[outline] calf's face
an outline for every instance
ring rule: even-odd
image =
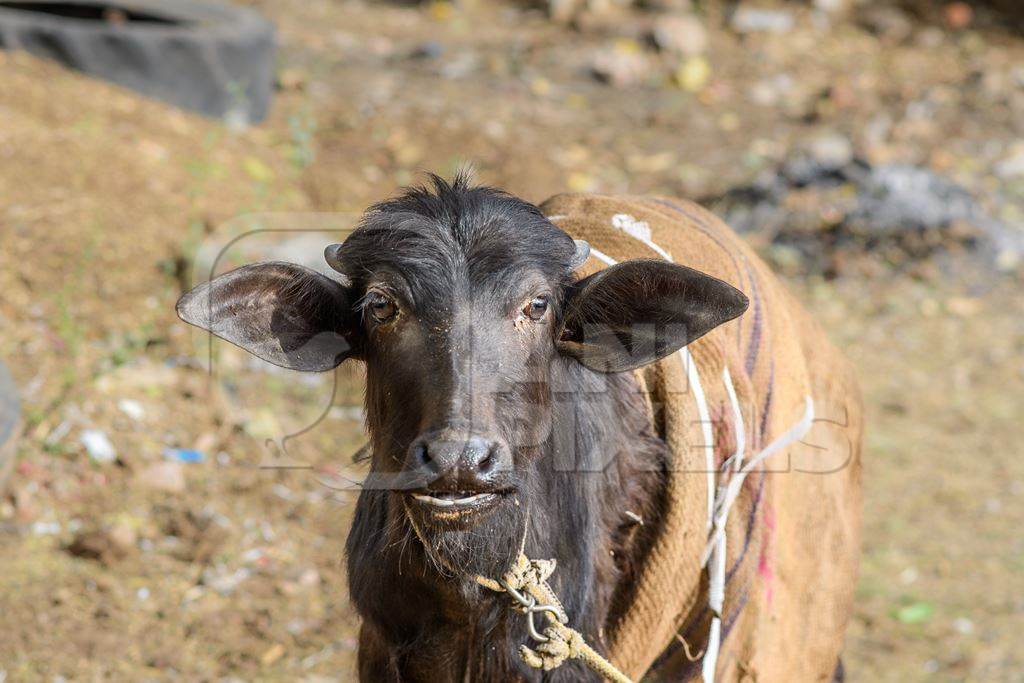
[[[299,370],[323,371],[351,357],[365,362],[367,413],[373,452],[368,484],[387,497],[390,511],[409,520],[416,533],[437,552],[441,564],[471,571],[492,571],[515,556],[528,508],[544,502],[530,500],[531,481],[553,438],[555,396],[575,389],[566,385],[566,365],[577,364],[598,373],[627,371],[666,356],[746,309],[746,298],[728,284],[688,268],[654,260],[628,261],[578,281],[572,273],[587,260],[588,245],[574,241],[531,205],[496,190],[435,182],[435,191],[417,189],[373,207],[344,243],[328,246],[324,256],[338,275],[333,279],[288,263],[257,263],[223,275],[185,295],[177,306],[181,317],[276,364]]]

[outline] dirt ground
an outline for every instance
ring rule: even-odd
[[[716,3],[697,5],[708,49],[689,57],[656,50],[645,37],[662,16],[651,9],[586,13],[567,28],[524,6],[478,1],[407,6],[330,0],[251,2],[280,25],[279,89],[270,121],[254,130],[236,131],[20,55],[0,55],[0,352],[22,390],[25,422],[9,492],[0,501],[0,681],[75,680],[352,680],[357,622],[347,600],[341,553],[354,500],[351,458],[363,442],[359,368],[311,378],[269,368],[222,344],[212,350],[173,316],[173,302],[231,238],[253,228],[298,230],[241,239],[216,267],[270,255],[315,261],[325,233],[426,170],[447,173],[471,161],[479,178],[535,201],[567,189],[712,197],[792,156],[841,139],[868,163],[912,163],[941,173],[966,187],[989,213],[1018,231],[1024,226],[1024,40],[979,9],[967,25],[952,29],[938,2],[933,18],[892,12],[844,17],[798,4],[766,4],[793,18],[784,32],[738,33]],[[845,254],[837,271],[824,276],[752,235],[754,241],[858,365],[868,408],[864,560],[845,660],[849,681],[1024,681],[1024,457],[1024,303],[1019,266],[970,256],[905,264],[891,252]],[[590,72],[608,61],[630,65],[621,81],[604,84]],[[112,458],[90,456],[82,441],[104,434],[116,452]]]

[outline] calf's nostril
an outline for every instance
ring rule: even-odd
[[[494,467],[495,459],[495,450],[493,447],[488,450],[484,456],[479,462],[477,466],[478,471],[483,474],[489,474]]]
[[[492,473],[500,467],[502,460],[502,447],[500,443],[496,442],[490,442],[486,447],[483,457],[478,461],[477,470],[481,475],[488,475]]]
[[[420,466],[427,466],[431,464],[432,460],[426,443],[420,442],[413,446],[413,460],[415,465]]]

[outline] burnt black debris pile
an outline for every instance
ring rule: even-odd
[[[773,260],[795,270],[836,275],[853,254],[878,256],[899,268],[930,259],[948,266],[967,259],[1001,270],[1014,270],[1024,255],[1024,233],[991,217],[965,188],[930,169],[904,164],[871,164],[855,157],[835,164],[804,156],[791,158],[752,182],[705,200],[735,229],[750,236],[757,245],[766,248]]]

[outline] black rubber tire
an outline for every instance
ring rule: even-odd
[[[269,108],[274,76],[274,25],[252,10],[222,4],[192,0],[15,0],[0,0],[0,49],[20,49],[37,56],[49,58],[90,75],[110,81],[183,108],[243,125],[263,121]]]

